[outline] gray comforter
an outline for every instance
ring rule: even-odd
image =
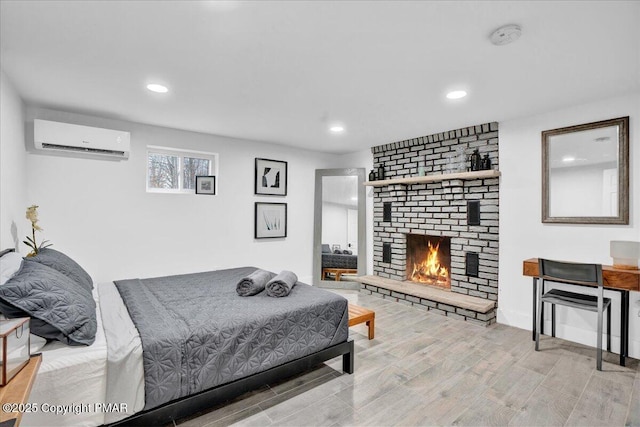
[[[270,298],[265,292],[249,297],[240,297],[236,292],[236,285],[240,279],[254,271],[253,266],[210,272],[139,280],[135,279],[115,282],[142,340],[145,377],[146,409],[150,409],[172,400],[205,390],[273,367],[345,341],[348,337],[348,323],[347,300],[340,296],[324,290],[298,283],[286,298]]]

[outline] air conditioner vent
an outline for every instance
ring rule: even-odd
[[[81,156],[95,158],[108,158],[122,160],[128,159],[130,148],[130,132],[114,130],[35,119],[34,124],[34,144],[36,149],[45,152],[55,153],[59,155],[66,154],[72,156]]]
[[[76,147],[68,146],[53,144],[43,143],[42,146],[43,149],[52,149],[68,151],[72,151],[89,153],[98,154],[103,154],[120,156],[124,156],[125,152],[123,151],[110,150],[85,147]]]

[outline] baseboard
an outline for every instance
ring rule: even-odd
[[[595,346],[597,338],[597,331],[585,329],[557,322],[556,327],[556,337],[589,346]],[[532,331],[532,318],[530,313],[517,312],[498,308],[498,312],[497,323]],[[628,356],[636,359],[640,359],[640,341],[634,339],[633,326],[629,335],[629,345]],[[615,353],[619,353],[620,343],[620,338],[618,326],[619,322],[612,321],[613,328],[611,340],[612,350]],[[546,318],[544,326],[546,332],[550,335],[551,327],[551,320]],[[630,315],[630,318],[633,314],[633,309]]]

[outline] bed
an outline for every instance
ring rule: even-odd
[[[321,265],[321,280],[326,280],[328,275],[330,274],[334,275],[335,281],[341,281],[341,274],[357,274],[357,265],[358,259],[357,255],[353,255],[350,251],[336,251],[332,252],[328,244],[322,244]]]
[[[71,345],[58,341],[49,342],[42,351],[43,359],[29,402],[47,406],[48,410],[23,414],[23,425],[153,425],[164,424],[202,410],[278,379],[286,377],[338,356],[343,357],[343,371],[353,373],[353,342],[348,340],[348,320],[347,301],[341,296],[298,282],[286,298],[271,298],[264,292],[251,297],[239,297],[234,290],[238,280],[254,271],[253,266],[194,274],[103,283],[93,287],[90,298],[95,302],[96,332],[92,345]]]

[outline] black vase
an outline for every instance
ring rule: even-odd
[[[492,166],[491,159],[490,159],[488,154],[484,154],[486,155],[482,158],[481,165],[482,170],[490,170]]]
[[[380,180],[384,180],[385,178],[385,171],[383,166],[379,166],[381,167],[378,167],[377,179]]]
[[[480,170],[482,158],[480,154],[478,149],[476,149],[470,157],[470,167],[471,171],[478,171]]]
[[[375,181],[376,179],[376,174],[374,170],[372,169],[370,172],[368,177],[369,181]]]

